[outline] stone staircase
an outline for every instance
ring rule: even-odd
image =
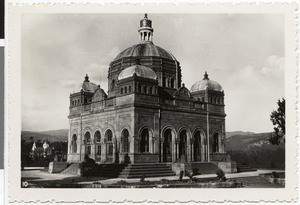
[[[125,167],[122,171],[119,176],[119,178],[140,178],[144,175],[146,178],[149,177],[159,177],[170,176],[174,176],[175,174],[172,170],[170,166],[169,166],[165,163],[147,163],[143,164],[130,164]]]
[[[78,175],[79,163],[71,163],[73,164],[69,164],[67,168],[60,173],[62,174],[67,174],[74,175]]]
[[[246,172],[257,171],[257,169],[249,167],[250,166],[245,165],[242,163],[236,163],[237,171],[238,172]]]
[[[97,171],[97,175],[100,176],[112,178],[117,178],[120,174],[122,171],[127,165],[123,164],[116,164],[110,163],[112,164],[106,163],[108,164],[102,164],[98,165]]]

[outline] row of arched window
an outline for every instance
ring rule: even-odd
[[[71,106],[78,106],[82,104],[82,100],[80,99],[73,99],[71,102]],[[84,101],[84,103],[91,103],[92,102],[92,98],[85,98]]]
[[[209,103],[219,104],[223,104],[223,99],[220,97],[209,97]]]
[[[164,75],[163,79],[163,83],[162,84],[164,87],[175,88],[175,79],[172,77],[165,77]]]
[[[101,154],[101,135],[100,131],[97,130],[94,134],[94,142],[92,142],[90,132],[88,131],[84,134],[84,138],[83,142],[86,147],[86,154],[90,155],[91,153],[91,145],[94,144],[96,145],[96,152],[97,154]],[[122,132],[122,136],[121,138],[123,147],[122,151],[125,152],[129,152],[129,133],[127,129],[124,129]],[[107,130],[105,134],[105,138],[107,139],[108,149],[108,154],[112,155],[113,149],[113,145],[112,147],[113,141],[113,134],[111,130]],[[77,138],[76,134],[73,134],[71,141],[71,152],[73,153],[77,153]]]
[[[204,102],[205,100],[205,98],[203,97],[199,98],[201,97],[198,97],[197,100],[198,101]]]
[[[140,40],[143,41],[151,41],[152,36],[151,33],[152,32],[140,32]]]
[[[80,99],[73,99],[71,102],[72,107],[73,106],[77,106],[80,105],[81,101]]]
[[[156,90],[155,86],[147,85],[138,84],[137,87],[137,92],[141,93],[150,94],[156,94]]]
[[[121,94],[125,94],[133,92],[132,91],[132,87],[130,86],[123,86],[125,87],[121,87],[120,92]]]
[[[144,128],[141,132],[138,142],[139,149],[139,153],[143,153],[154,152],[154,148],[153,139],[151,142],[152,136],[152,131],[146,128]],[[172,129],[168,129],[164,131],[162,144],[163,148],[164,157],[168,158],[168,155],[171,154],[172,146]],[[127,129],[123,129],[121,136],[121,152],[126,153],[130,152],[129,132]],[[179,137],[179,156],[186,154],[187,140],[187,130],[181,130]],[[105,136],[107,140],[106,144],[107,148],[107,155],[112,157],[114,148],[113,143],[113,134],[111,130],[106,130]],[[195,146],[195,153],[199,151],[201,143],[206,144],[206,139],[198,130],[195,134],[194,139],[193,146]],[[100,131],[96,131],[94,134],[95,153],[98,155],[101,155],[101,135]],[[86,147],[86,154],[89,155],[91,154],[91,147],[92,141],[90,132],[87,131],[84,135],[84,144]],[[220,151],[219,143],[220,145],[220,137],[219,133],[213,133],[212,152],[215,153]],[[72,137],[71,146],[71,153],[77,153],[77,137],[75,133]],[[150,150],[151,146],[150,146],[152,142],[152,149]],[[198,156],[195,154],[195,158]]]
[[[219,104],[223,104],[223,101],[221,97],[209,97],[209,103]],[[200,98],[199,96],[198,98],[196,98],[197,101],[204,102],[205,100],[205,98],[203,97]]]

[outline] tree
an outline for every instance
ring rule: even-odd
[[[278,109],[271,112],[270,119],[271,121],[274,126],[274,133],[269,139],[270,142],[274,145],[278,145],[285,137],[285,100],[284,98],[277,100]]]

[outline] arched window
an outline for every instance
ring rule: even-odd
[[[187,157],[187,132],[186,130],[182,130],[180,133],[179,151],[179,157],[183,157],[181,156]]]
[[[113,143],[113,134],[111,130],[107,130],[105,134],[105,137],[107,141],[107,146],[106,157],[106,161],[108,162],[112,162],[113,160],[113,152],[114,148]]]
[[[96,154],[99,155],[101,154],[101,135],[100,131],[96,131],[94,135],[94,137],[96,145]]]
[[[91,139],[90,132],[86,132],[84,136],[84,139],[86,143],[87,144],[91,143]]]
[[[147,129],[143,129],[143,131],[141,133],[140,148],[140,153],[147,152],[149,152],[149,130]]]
[[[149,88],[149,94],[153,94],[153,87],[151,85]]]
[[[72,136],[71,145],[71,149],[72,153],[77,153],[77,137],[75,134]]]
[[[100,143],[101,141],[101,135],[100,131],[97,130],[94,135],[94,138],[96,143]]]
[[[124,129],[122,133],[122,148],[123,152],[129,152],[130,149],[128,148],[130,147],[129,142],[129,133],[127,129]]]
[[[219,133],[214,133],[213,138],[213,151],[214,153],[219,152]]]
[[[123,94],[123,88],[121,88],[121,94]]]
[[[113,78],[111,85],[111,89],[112,91],[115,87],[115,80]]]
[[[86,132],[84,136],[84,139],[86,147],[86,155],[90,155],[91,153],[91,144],[90,146],[91,142],[91,137],[90,132]]]
[[[113,135],[111,130],[107,130],[106,133],[106,137],[108,142],[112,142]]]
[[[138,92],[141,93],[142,89],[140,83],[138,86]]]
[[[144,86],[143,89],[143,93],[147,93],[147,86]]]
[[[194,161],[201,161],[202,154],[201,153],[201,146],[202,148],[201,141],[201,133],[200,131],[196,131],[194,134],[194,138],[193,136],[194,140],[193,144],[194,152]]]
[[[132,88],[133,87],[129,86],[129,91],[127,92],[131,93],[132,92]]]
[[[126,85],[124,90],[125,94],[127,93],[127,89]]]
[[[167,85],[166,81],[166,77],[163,77],[163,81],[162,86],[165,87],[166,87],[166,83]]]
[[[172,88],[175,88],[174,81],[174,79],[172,78],[170,80],[170,85],[171,83],[170,87]]]

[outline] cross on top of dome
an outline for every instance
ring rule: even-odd
[[[208,75],[206,70],[204,76],[203,80],[206,80],[204,79],[209,80]]]
[[[90,82],[89,79],[88,73],[87,75],[86,73],[85,80],[84,82]]]

